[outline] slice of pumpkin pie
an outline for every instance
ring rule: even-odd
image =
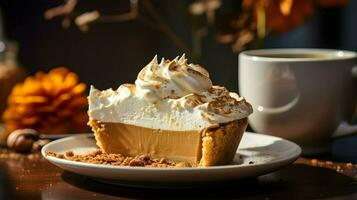
[[[188,63],[184,55],[173,60],[162,59],[159,64],[156,55],[151,62],[140,71],[134,84],[124,84],[115,90],[111,89],[100,91],[91,86],[89,97],[89,109],[88,113],[90,118],[89,124],[94,132],[98,146],[106,153],[117,153],[127,156],[134,156],[146,154],[159,159],[163,158],[175,162],[183,162],[190,166],[209,166],[229,164],[233,159],[242,136],[247,126],[247,116],[252,113],[251,105],[235,93],[227,91],[224,87],[213,86],[207,71],[198,65]]]

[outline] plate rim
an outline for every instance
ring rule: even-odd
[[[89,134],[93,134],[94,133],[84,134],[80,134],[75,136],[71,136],[56,140],[52,141],[44,146],[41,150],[41,153],[44,158],[53,164],[57,163],[62,164],[87,168],[88,169],[94,169],[118,170],[139,171],[157,172],[161,172],[165,171],[176,172],[185,171],[183,172],[194,171],[211,171],[233,169],[251,167],[257,167],[269,165],[276,165],[286,163],[290,164],[294,161],[301,155],[302,151],[301,147],[295,143],[289,140],[280,137],[259,133],[255,133],[246,131],[244,134],[248,134],[257,135],[260,137],[266,137],[271,138],[277,140],[282,140],[292,146],[294,146],[294,150],[292,154],[275,159],[267,162],[257,163],[249,165],[236,164],[215,166],[201,167],[194,167],[172,168],[158,168],[142,167],[120,166],[116,166],[97,164],[74,161],[67,160],[46,155],[47,149],[56,144],[71,140],[83,137],[88,138]]]

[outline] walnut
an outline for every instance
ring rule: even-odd
[[[16,130],[11,133],[10,134],[7,139],[7,146],[11,149],[17,152],[25,153],[31,151],[33,147],[33,144],[37,141],[39,137],[37,131],[33,129],[20,129]]]

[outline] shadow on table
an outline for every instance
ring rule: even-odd
[[[296,199],[327,198],[343,196],[344,197],[352,196],[356,199],[357,191],[356,181],[352,178],[328,169],[315,167],[299,164],[295,164],[284,168],[282,170],[252,179],[241,180],[232,182],[217,182],[203,187],[179,189],[161,189],[133,188],[113,185],[101,183],[90,179],[86,177],[68,172],[63,172],[62,177],[65,182],[76,187],[71,187],[64,192],[75,195],[77,190],[84,190],[96,195],[102,196],[108,199],[116,199],[116,197],[135,198],[149,198],[156,199],[165,198],[163,199],[172,198],[176,199],[189,198],[201,199],[230,198],[238,198],[260,199],[264,198],[283,199]],[[63,193],[58,191],[59,194]]]
[[[0,199],[11,199],[12,195],[11,194],[10,188],[11,190],[11,183],[9,179],[9,174],[7,168],[7,167],[2,164],[0,164]]]

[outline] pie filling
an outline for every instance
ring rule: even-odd
[[[246,118],[238,120],[197,131],[196,130],[188,131],[178,131],[153,129],[132,125],[120,123],[116,123],[100,122],[92,119],[89,123],[95,134],[97,145],[106,153],[116,153],[121,155],[134,157],[138,155],[147,154],[154,158],[163,158],[176,162],[183,162],[190,166],[210,166],[214,165],[227,164],[232,161],[239,143],[242,135],[247,125]]]

